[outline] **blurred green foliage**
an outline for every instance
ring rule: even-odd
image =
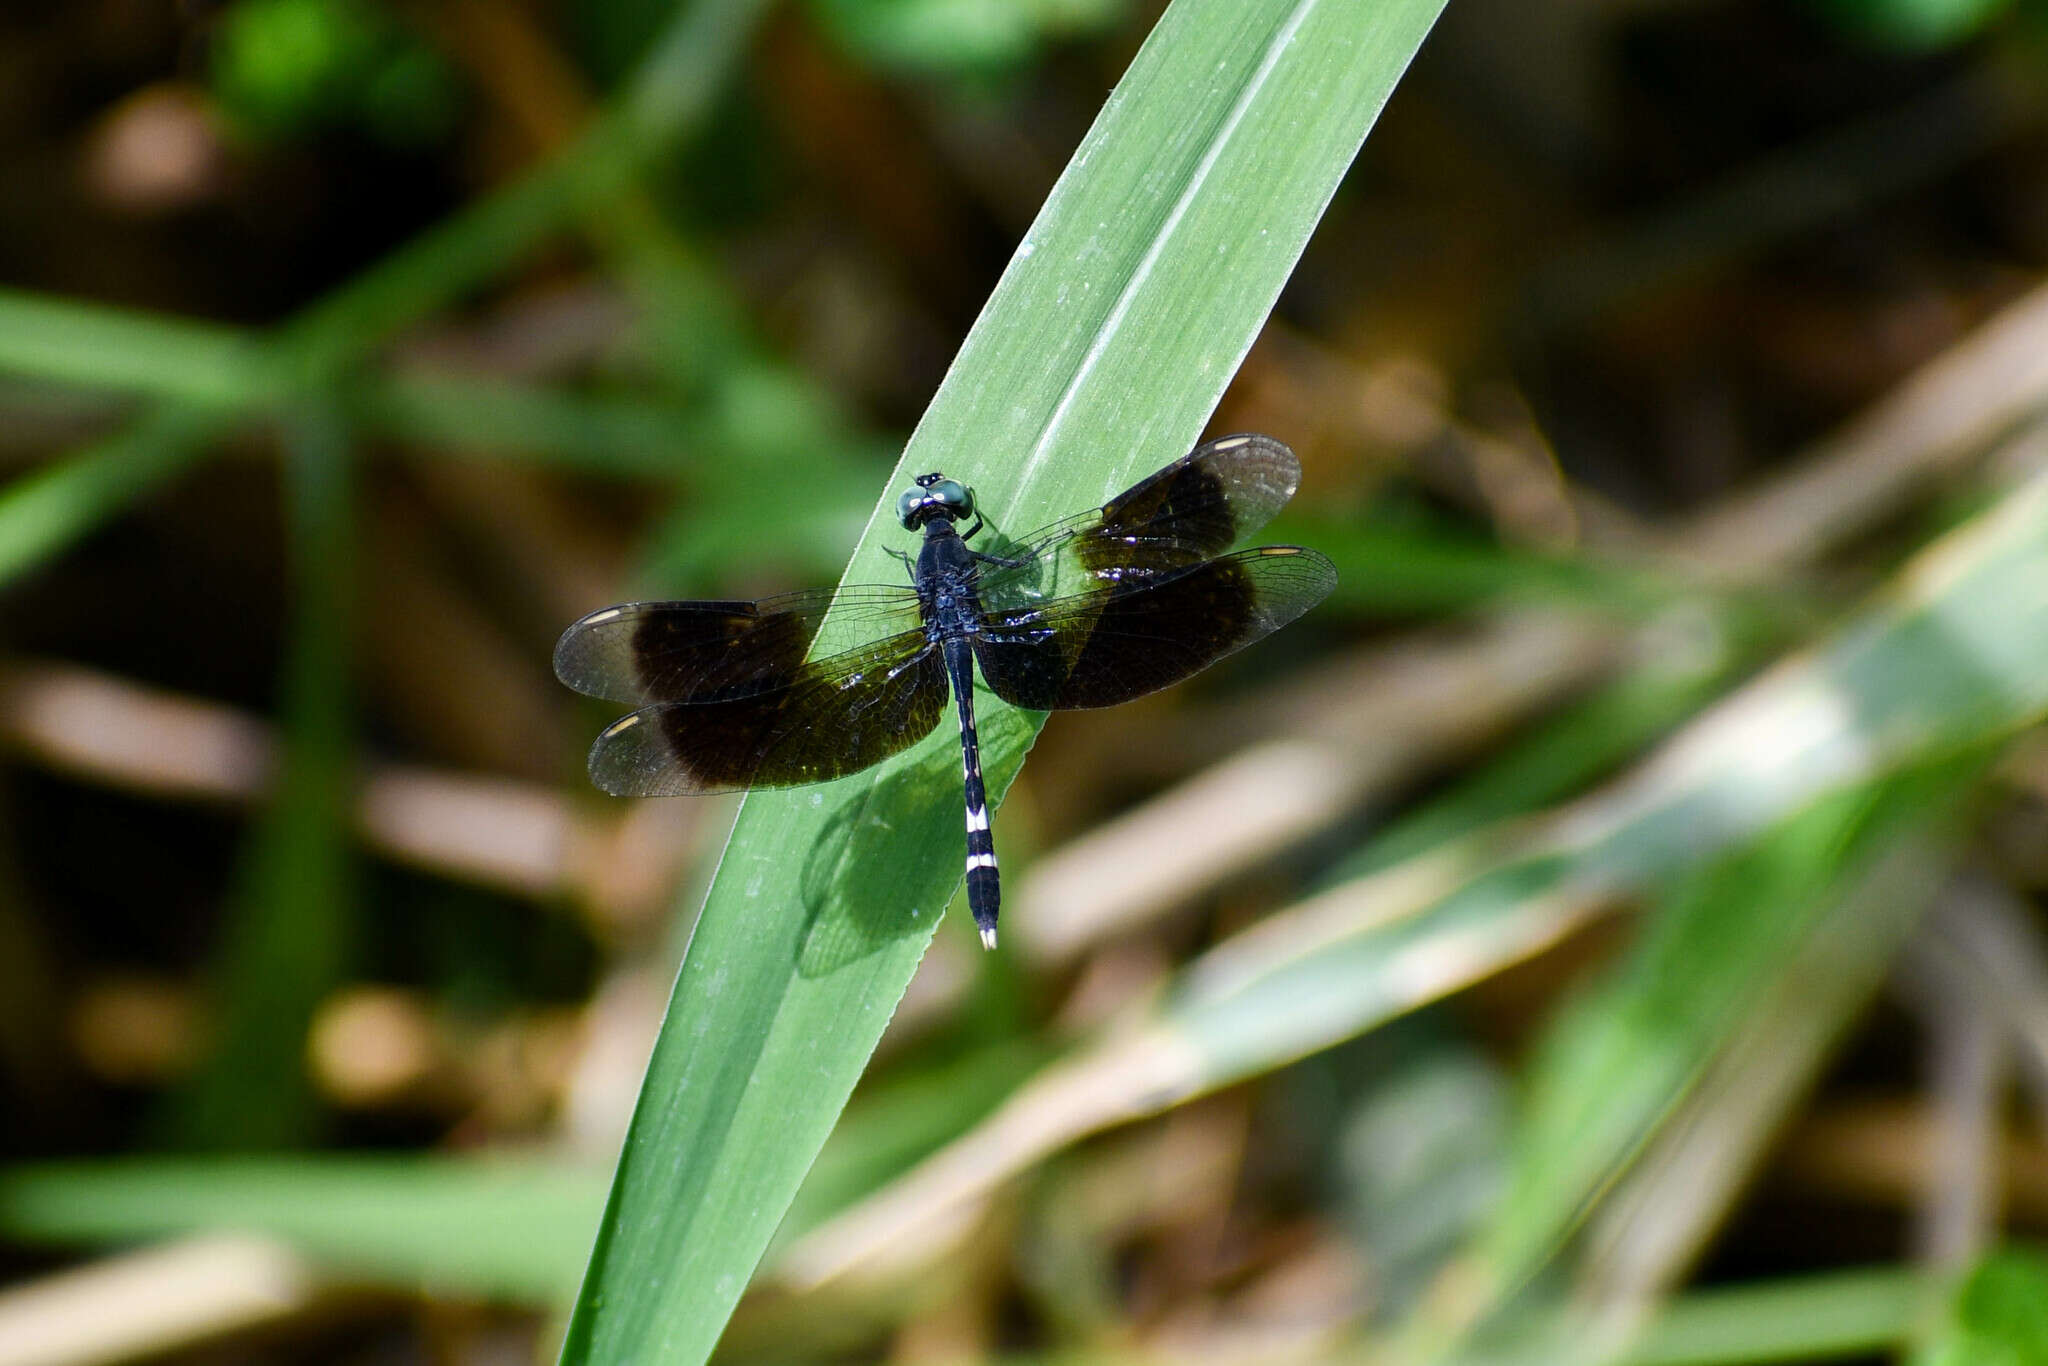
[[[1967,1273],[1926,1346],[1912,1357],[1913,1366],[2048,1366],[2048,1256],[2034,1249],[2015,1247],[1992,1252]]]
[[[286,491],[293,558],[295,612],[283,678],[284,760],[280,788],[247,843],[215,970],[214,994],[219,1021],[216,1043],[199,1069],[168,1100],[163,1130],[168,1146],[252,1151],[310,1145],[322,1136],[323,1116],[306,1073],[305,1040],[314,1009],[347,979],[355,960],[358,892],[351,811],[356,782],[351,658],[355,566],[355,458],[347,430],[331,404],[315,403],[292,415],[287,428]]]
[[[2013,0],[1807,0],[1808,4],[1844,32],[1875,45],[1905,53],[1935,51],[1969,39],[2013,8]]]
[[[1130,8],[1129,0],[810,0],[824,27],[860,60],[885,70],[948,76],[990,75],[1013,70],[1038,55],[1048,43],[1095,34],[1123,20]]]
[[[461,110],[461,87],[447,63],[434,49],[407,31],[377,0],[236,0],[221,17],[213,45],[211,76],[214,93],[233,125],[253,137],[265,140],[286,139],[328,129],[353,128],[397,147],[416,148],[438,142],[451,131]]]

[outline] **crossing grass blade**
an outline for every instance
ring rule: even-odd
[[[220,410],[166,401],[134,420],[125,428],[56,463],[22,476],[0,491],[0,584],[13,580],[176,475],[228,424]]]
[[[884,553],[903,539],[886,509],[908,477],[937,467],[974,485],[998,528],[1037,523],[1090,505],[1189,448],[1254,337],[1372,121],[1437,15],[1440,0],[1177,0],[1132,63],[1021,246],[915,434],[848,570],[849,581],[888,581],[901,571]],[[705,1359],[907,985],[961,871],[959,760],[942,732],[895,763],[827,788],[748,797],[681,968],[563,1351],[565,1362]],[[1037,718],[985,702],[982,741],[990,792],[1000,799],[1037,729]]]
[[[1990,751],[1982,747],[1891,778],[1827,795],[1730,857],[1690,871],[1650,913],[1633,956],[1558,1023],[1537,1060],[1510,1189],[1460,1276],[1489,1290],[1464,1310],[1479,1317],[1506,1303],[1566,1245],[1579,1250],[1575,1301],[1590,1341],[1600,1320],[1625,1328],[1662,1294],[1743,1185],[1760,1147],[1777,1131],[1849,1021],[1860,1014],[1945,873]]]
[[[132,1242],[209,1230],[236,1230],[274,1237],[322,1268],[357,1282],[403,1288],[427,1283],[451,1292],[542,1305],[560,1302],[576,1282],[585,1243],[603,1198],[603,1173],[553,1160],[486,1156],[297,1153],[216,1158],[153,1158],[53,1163],[0,1170],[0,1226],[15,1240],[41,1243]]]
[[[319,1112],[304,1065],[306,1033],[315,1004],[343,980],[349,963],[352,860],[346,812],[351,793],[353,735],[346,663],[352,613],[353,476],[350,432],[330,409],[316,404],[293,418],[287,439],[286,510],[292,537],[295,610],[283,684],[285,737],[277,794],[250,841],[215,973],[220,1018],[211,1054],[172,1098],[164,1127],[180,1148],[264,1148],[303,1144],[319,1133]]]
[[[56,383],[139,392],[206,406],[247,403],[265,370],[254,334],[219,324],[157,315],[0,288],[0,370]]]
[[[1941,1295],[1940,1277],[1926,1271],[1891,1267],[1869,1267],[1721,1286],[1689,1294],[1667,1305],[1634,1343],[1609,1362],[1611,1366],[1748,1366],[1768,1362],[1829,1361],[1874,1356],[1909,1343]],[[1494,1341],[1459,1352],[1451,1366],[1552,1366],[1586,1359],[1582,1322],[1566,1312],[1524,1315]]]
[[[225,1230],[262,1234],[286,1244],[322,1271],[404,1293],[424,1283],[450,1293],[555,1309],[574,1296],[611,1173],[574,1157],[483,1154],[316,1153],[59,1161],[0,1168],[0,1235],[28,1245],[119,1244]],[[983,1048],[864,1093],[848,1110],[808,1175],[780,1233],[792,1237],[885,1182],[966,1129],[1045,1056],[1043,1046],[1014,1041]]]

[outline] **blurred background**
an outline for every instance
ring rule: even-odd
[[[998,955],[950,915],[720,1355],[727,1360],[1415,1360],[1518,1307],[1574,1305],[1643,1361],[2048,1361],[2048,1134],[2048,750],[2035,726],[2048,701],[2048,548],[2048,6],[2027,0],[1453,0],[1346,181],[1211,429],[1269,431],[1301,453],[1304,493],[1270,537],[1324,548],[1345,574],[1330,604],[1230,666],[1127,708],[1053,718],[997,823],[1010,896]],[[700,6],[681,45],[670,0],[9,0],[0,29],[0,1362],[524,1361],[551,1358],[688,926],[733,814],[729,799],[616,803],[587,790],[581,757],[609,710],[570,697],[549,672],[554,636],[581,612],[629,596],[749,597],[835,581],[917,417],[1024,230],[1162,7],[1153,0],[827,0]],[[1324,966],[1283,1039],[1221,1014],[1196,1022],[1216,1083],[1124,1113],[1085,1084],[1148,1095],[1146,1063],[1115,1051],[1119,1019],[1281,960]],[[990,1177],[936,1234],[892,1241],[862,1219],[875,1192],[942,1194],[915,1162],[974,1143]],[[1556,1360],[1528,1320],[1486,1359]],[[1049,1142],[1005,1130],[1020,1105],[1047,1119]],[[1476,872],[1489,894],[1419,910]]]

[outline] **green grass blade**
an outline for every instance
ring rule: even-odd
[[[1161,20],[1062,178],[955,362],[898,468],[908,474],[940,467],[977,485],[998,528],[1014,528],[1087,506],[1190,445],[1253,338],[1364,134],[1441,7],[1435,0],[1360,6],[1345,0],[1179,0]],[[828,788],[749,797],[692,941],[641,1096],[563,1360],[704,1360],[895,1007],[961,872],[958,760],[944,729],[903,760]],[[1036,728],[1035,719],[990,705],[982,730],[992,794],[1007,787]],[[904,540],[882,506],[854,558],[849,579],[887,582],[902,572],[883,552]]]
[[[1600,991],[1566,1014],[1539,1057],[1510,1190],[1462,1276],[1504,1303],[1599,1209],[1582,1238],[1577,1299],[1590,1315],[1628,1321],[1691,1256],[1748,1174],[1756,1151],[1803,1092],[1847,1022],[1859,1014],[1937,887],[1988,754],[1980,749],[1878,783],[1828,795],[1727,859],[1701,866],[1654,912],[1632,959]],[[1476,1297],[1466,1312],[1487,1312]]]
[[[1721,633],[1694,648],[1657,652],[1505,747],[1487,766],[1391,823],[1338,867],[1338,876],[1350,877],[1392,866],[1493,823],[1558,802],[1619,766],[1706,705],[1756,652],[1752,644]]]
[[[18,478],[0,492],[0,584],[15,578],[176,475],[201,454],[206,444],[228,426],[231,417],[219,410],[181,403],[162,404],[119,431],[55,463]]]
[[[1555,554],[1492,544],[1462,529],[1446,526],[1384,526],[1301,508],[1285,512],[1271,524],[1264,540],[1313,545],[1331,558],[1340,572],[1339,588],[1332,599],[1357,612],[1421,615],[1462,610],[1481,602],[1531,603],[1558,602],[1637,618],[1684,598],[1698,596],[1698,589],[1639,568],[1577,555]]]
[[[1932,1288],[1925,1274],[1896,1267],[1834,1272],[1703,1291],[1673,1302],[1620,1360],[1620,1366],[1708,1366],[1833,1359],[1880,1351],[1903,1342],[1930,1300]]]
[[[1767,1363],[1862,1359],[1905,1344],[1938,1297],[1939,1284],[1925,1272],[1895,1267],[1873,1267],[1719,1287],[1686,1295],[1667,1305],[1628,1348],[1613,1359],[1612,1366],[1762,1366]],[[1455,1366],[1553,1366],[1584,1361],[1593,1353],[1580,1319],[1567,1311],[1523,1315],[1497,1333],[1487,1347],[1468,1349],[1455,1357]]]
[[[40,1164],[0,1172],[0,1225],[13,1239],[45,1243],[130,1242],[208,1229],[269,1234],[341,1274],[403,1288],[425,1284],[452,1292],[546,1306],[560,1304],[575,1285],[587,1239],[603,1202],[605,1173],[548,1160],[379,1154],[123,1160]]]
[[[136,391],[203,404],[234,404],[248,401],[262,366],[252,334],[235,328],[0,288],[0,370],[83,387]]]
[[[314,407],[294,418],[287,433],[286,496],[294,579],[294,619],[284,687],[284,744],[280,779],[273,803],[248,842],[238,893],[214,976],[219,1018],[213,1052],[170,1104],[173,1139],[184,1146],[258,1148],[305,1142],[317,1133],[317,1118],[305,1067],[305,1032],[316,1003],[343,980],[352,925],[350,816],[355,742],[348,690],[353,562],[352,458],[347,431],[332,410]]]
[[[749,484],[767,469],[786,469],[800,458],[835,457],[850,467],[868,462],[847,457],[847,424],[816,387],[794,370],[721,352],[716,388],[694,404],[476,376],[401,371],[349,384],[349,415],[361,427],[436,452],[450,450],[631,478],[670,480],[685,471]],[[262,417],[295,401],[262,358],[263,335],[202,322],[0,290],[0,370],[39,382],[170,401],[170,409],[133,430],[138,434],[197,425],[192,415],[207,414],[214,428],[238,419]],[[146,442],[136,435],[108,444],[132,451]],[[721,460],[694,458],[697,452],[714,450]],[[17,487],[26,499],[33,477]],[[97,504],[75,499],[86,512]]]
[[[329,1270],[403,1290],[427,1284],[452,1293],[558,1308],[574,1296],[609,1184],[609,1172],[567,1159],[494,1154],[410,1155],[380,1153],[118,1159],[40,1163],[0,1169],[0,1233],[16,1242],[45,1244],[122,1243],[217,1231],[255,1232],[277,1238]],[[809,1174],[782,1232],[797,1233],[887,1181],[973,1123],[1044,1055],[1027,1042],[982,1049],[866,1093],[848,1111]]]
[[[351,397],[351,411],[364,425],[434,454],[461,452],[517,463],[549,464],[580,471],[642,479],[672,480],[685,466],[690,452],[709,447],[716,436],[703,421],[672,405],[629,396],[596,396],[484,378],[399,376],[357,386]]]

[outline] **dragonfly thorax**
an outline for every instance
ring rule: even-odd
[[[913,577],[928,638],[936,641],[948,635],[961,635],[973,632],[980,610],[975,588],[977,574],[974,555],[946,515],[934,515],[924,528],[925,538],[917,556]]]

